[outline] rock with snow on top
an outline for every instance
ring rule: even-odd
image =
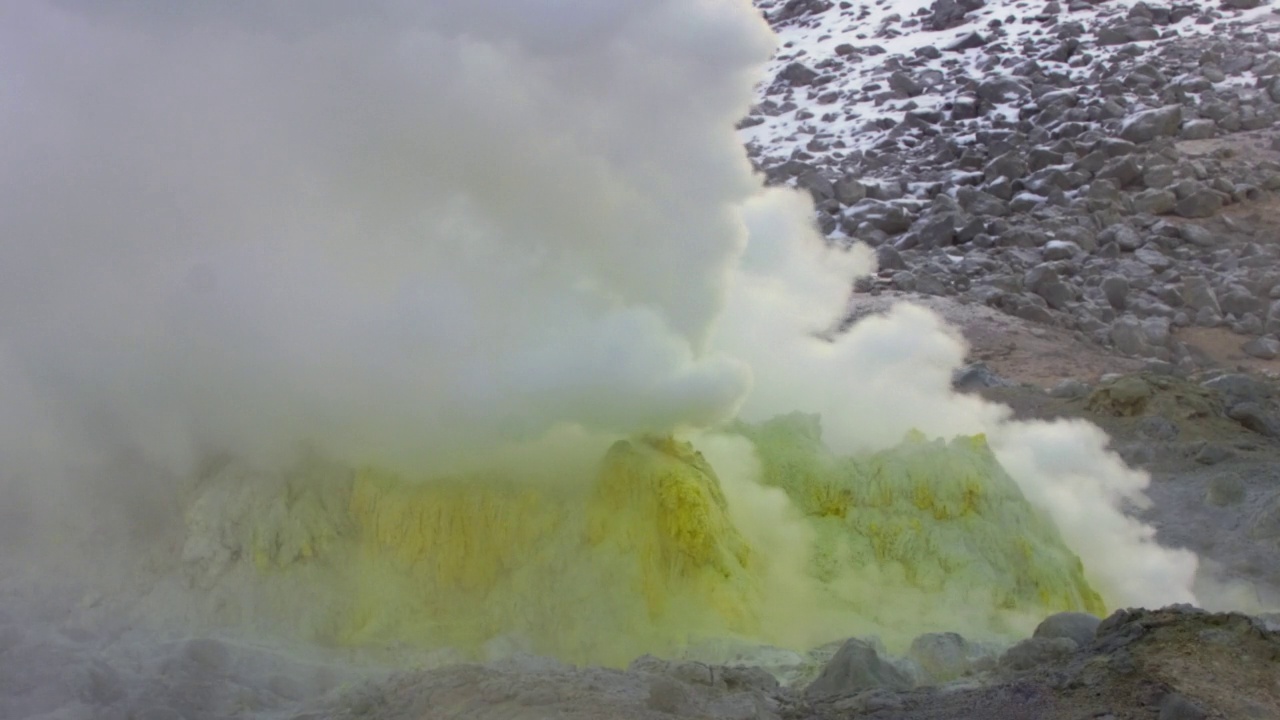
[[[1143,143],[1152,141],[1160,137],[1170,137],[1176,135],[1180,128],[1182,121],[1183,113],[1181,105],[1170,105],[1137,113],[1129,117],[1122,126],[1120,132],[1120,138],[1137,143]]]
[[[1074,242],[1058,240],[1053,240],[1045,244],[1043,251],[1043,256],[1046,261],[1066,260],[1070,260],[1085,254],[1081,247]]]

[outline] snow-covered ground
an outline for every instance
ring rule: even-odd
[[[840,3],[824,11],[773,23],[781,45],[759,88],[760,105],[740,134],[744,142],[766,157],[785,158],[798,151],[838,160],[854,151],[873,149],[908,112],[937,111],[956,99],[956,94],[933,91],[946,78],[969,79],[974,86],[983,79],[1007,75],[1011,68],[1034,59],[1048,72],[1063,73],[1078,83],[1090,83],[1093,63],[1080,60],[1061,62],[1044,57],[1044,44],[1057,45],[1058,38],[1075,36],[1071,24],[1079,24],[1081,34],[1093,32],[1100,24],[1126,17],[1143,0],[1112,0],[1096,3],[1057,3],[1023,0],[992,0],[966,15],[966,21],[948,29],[928,29],[924,24],[935,4],[932,0],[882,0],[878,2]],[[1200,19],[1211,3],[1192,3],[1185,18],[1156,27],[1159,39],[1089,46],[1088,54],[1106,64],[1118,53],[1134,54],[1134,48],[1145,51],[1177,37],[1214,34],[1224,23],[1247,24],[1269,21],[1275,17],[1267,4],[1248,10],[1221,9],[1219,18],[1206,22]],[[907,99],[894,98],[889,77],[899,69],[905,69],[924,91]],[[777,77],[792,63],[800,63],[819,75],[813,83],[794,88]],[[776,17],[788,3],[781,0],[766,0],[757,4],[769,17]],[[1011,99],[1004,111],[1009,121],[1018,118],[1019,103]],[[955,50],[964,39],[981,35],[983,45]]]

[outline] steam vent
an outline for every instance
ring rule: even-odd
[[[728,638],[783,645],[819,641],[874,630],[892,644],[960,621],[977,633],[1012,634],[1019,620],[1068,609],[1103,613],[1102,601],[1085,580],[1082,567],[1045,516],[1030,506],[979,436],[944,443],[913,436],[891,450],[860,457],[834,457],[823,448],[817,417],[797,414],[734,430],[754,443],[762,472],[754,491],[779,508],[771,528],[736,508],[715,470],[691,444],[663,436],[617,441],[605,454],[594,477],[549,482],[517,477],[404,478],[371,467],[354,471],[313,461],[271,484],[229,465],[210,475],[189,514],[184,560],[222,613],[244,623],[273,618],[309,639],[341,645],[404,644],[482,656],[491,643],[506,643],[573,662],[621,665],[646,652],[676,652],[692,643]],[[752,542],[782,529],[790,533],[792,543]]]

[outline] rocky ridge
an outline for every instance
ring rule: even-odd
[[[1231,0],[1218,6],[1202,3],[952,0],[867,3],[763,0],[757,4],[782,38],[782,47],[759,90],[761,100],[739,126],[752,158],[769,182],[805,188],[817,202],[817,222],[832,243],[866,242],[876,248],[880,271],[856,283],[855,292],[872,295],[891,290],[982,304],[1021,318],[1072,332],[1079,339],[1187,371],[1208,365],[1181,333],[1188,328],[1222,328],[1236,334],[1243,355],[1270,360],[1280,356],[1280,251],[1269,218],[1280,183],[1280,134],[1272,128],[1280,114],[1280,19],[1257,0]]]
[[[361,718],[595,718],[731,718],[743,720],[821,720],[852,717],[897,718],[1146,718],[1201,720],[1208,718],[1275,718],[1280,711],[1280,635],[1265,621],[1237,614],[1211,614],[1188,607],[1157,610],[1120,610],[1104,620],[1087,616],[1051,616],[1027,639],[1001,652],[979,646],[954,633],[920,636],[905,657],[890,657],[872,641],[849,639],[827,656],[815,679],[784,684],[760,667],[641,657],[625,670],[576,668],[541,658],[517,657],[484,666],[460,665],[371,682],[306,717]],[[1202,668],[1187,659],[1193,647],[1199,660],[1212,660]],[[821,649],[798,661],[811,663],[825,655]]]

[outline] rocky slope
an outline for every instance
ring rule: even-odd
[[[952,1],[859,3],[791,0],[758,3],[784,42],[760,90],[760,102],[741,125],[743,139],[770,182],[806,188],[818,203],[818,223],[833,243],[860,241],[876,246],[881,271],[856,289],[872,295],[889,289],[983,304],[1133,356],[1154,359],[1190,369],[1207,364],[1200,330],[1220,328],[1236,335],[1232,354],[1269,360],[1280,354],[1280,248],[1274,243],[1273,194],[1280,186],[1274,123],[1280,115],[1280,20],[1258,0],[1209,3]]]

